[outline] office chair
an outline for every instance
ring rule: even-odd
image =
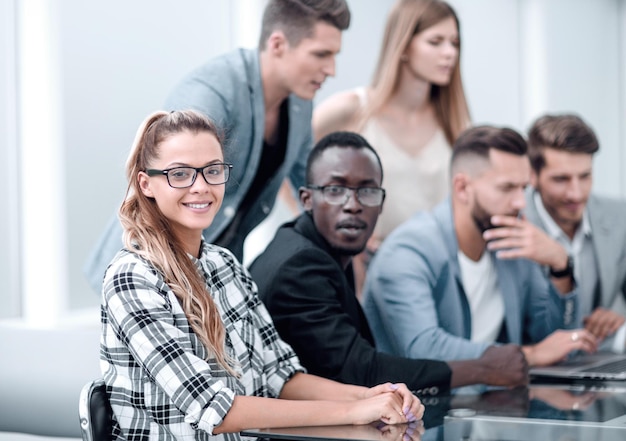
[[[80,394],[79,403],[79,414],[82,439],[85,441],[99,441],[110,440],[112,435],[113,422],[112,417],[112,410],[107,396],[105,382],[101,379],[91,381],[83,386]]]

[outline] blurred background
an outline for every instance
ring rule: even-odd
[[[18,432],[42,419],[32,415],[31,393],[44,399],[39,405],[58,416],[30,432],[42,435],[78,436],[77,399],[81,384],[98,375],[99,294],[90,289],[81,271],[88,254],[121,201],[125,190],[124,163],[138,125],[147,114],[161,107],[170,89],[191,69],[218,54],[239,46],[256,47],[265,0],[110,0],[102,3],[77,0],[3,0],[0,4],[0,163],[4,166],[0,176],[0,349],[4,355],[0,375],[0,432]],[[626,1],[610,0],[449,0],[460,17],[462,46],[461,67],[473,122],[506,125],[524,132],[532,120],[544,112],[576,112],[595,128],[602,146],[594,165],[594,191],[611,196],[626,196],[626,129]],[[344,33],[342,50],[337,61],[337,77],[327,81],[316,97],[316,103],[337,91],[368,84],[376,60],[386,16],[395,0],[348,0],[353,15],[351,28]],[[278,204],[269,219],[248,238],[245,263],[249,262],[270,239],[277,225],[288,217],[285,208]],[[10,404],[15,394],[23,396],[22,406]]]

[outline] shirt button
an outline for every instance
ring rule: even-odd
[[[263,213],[267,215],[268,214],[269,214],[271,210],[269,206],[265,204],[263,206],[262,204],[262,209]]]
[[[232,218],[234,216],[235,212],[234,208],[232,206],[228,206],[224,208],[224,216],[228,218]]]

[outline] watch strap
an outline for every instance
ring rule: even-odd
[[[550,277],[561,278],[574,275],[573,274],[573,257],[570,255],[568,255],[566,266],[565,268],[557,271],[550,267],[549,271]]]

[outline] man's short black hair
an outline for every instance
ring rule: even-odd
[[[362,149],[367,149],[373,152],[379,165],[381,173],[381,181],[382,183],[383,171],[382,164],[379,156],[375,150],[364,137],[356,133],[347,131],[337,131],[329,134],[320,139],[311,151],[308,158],[306,168],[306,180],[307,184],[312,184],[311,180],[312,180],[311,172],[312,168],[322,153],[327,149],[332,147]]]

